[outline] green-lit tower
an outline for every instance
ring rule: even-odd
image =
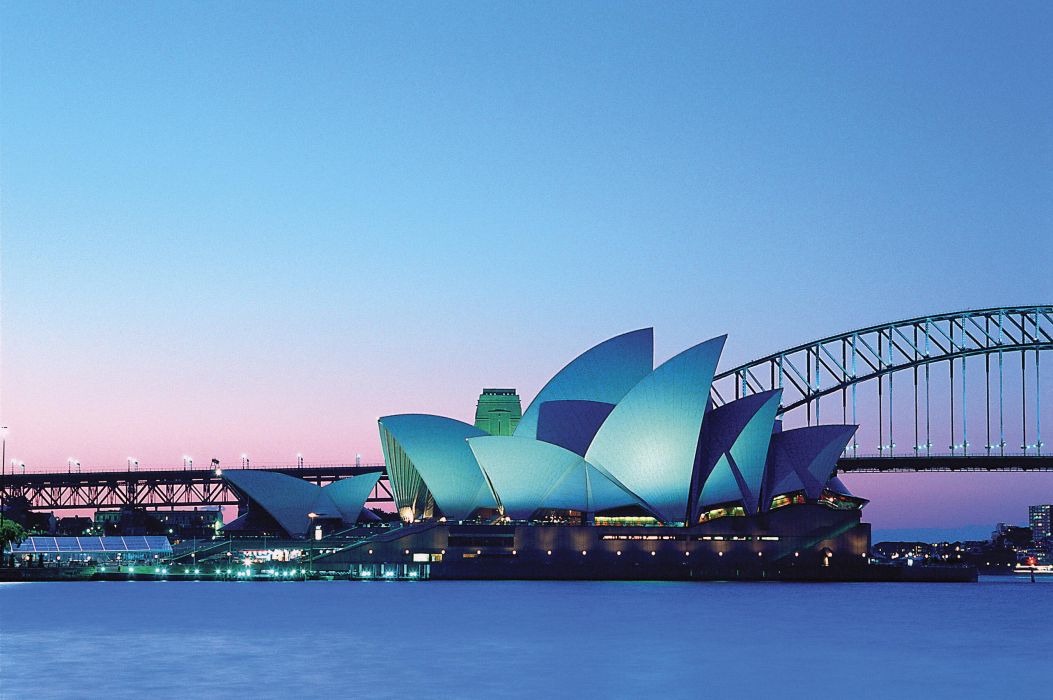
[[[485,388],[480,396],[478,401],[475,422],[475,427],[485,431],[492,435],[511,436],[522,416],[520,398],[515,389]]]

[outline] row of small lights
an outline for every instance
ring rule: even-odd
[[[513,549],[511,553],[514,557],[518,555],[517,550]],[[581,556],[587,556],[587,550],[581,550]],[[411,550],[405,548],[404,553],[407,555],[411,554]],[[367,553],[370,555],[374,555],[374,549],[369,549]],[[657,552],[653,550],[649,552],[651,556],[656,556]],[[476,549],[476,555],[481,555],[483,550]],[[615,555],[621,556],[623,551],[617,550]],[[552,555],[552,550],[545,550],[548,556]],[[443,549],[439,552],[445,556],[447,550]],[[725,555],[723,551],[716,552],[721,557]],[[757,552],[757,557],[762,557],[764,552]],[[690,556],[691,552],[685,551],[684,556]],[[799,557],[799,552],[794,552],[794,557]],[[864,553],[862,556],[866,557],[868,555]],[[828,554],[828,558],[833,554]]]
[[[1040,440],[1032,444],[1021,444],[1019,448],[1025,450],[1041,449],[1046,443]],[[954,451],[967,449],[972,446],[972,443],[965,441],[961,443],[948,445],[947,448]],[[1004,448],[1008,443],[1003,440],[997,443],[987,444],[983,445],[986,450]],[[914,445],[912,449],[916,452],[929,449],[933,447],[933,443],[927,443]],[[881,452],[893,450],[897,445],[894,443],[878,445],[877,449]]]
[[[235,572],[231,569],[215,569],[215,575],[229,575],[234,574],[240,578],[249,577],[253,574],[250,568]],[[282,571],[269,571],[264,573],[281,577],[291,577],[297,575],[297,570],[291,569]],[[169,571],[167,567],[154,567],[154,573],[168,575]],[[200,575],[200,569],[196,568],[192,571],[188,569],[184,570],[184,574]],[[384,577],[391,578],[395,577],[395,572],[388,570],[383,573]],[[361,577],[372,577],[372,572],[366,571],[360,573]],[[414,579],[418,576],[417,572],[409,572],[408,576]],[[136,567],[128,567],[128,573],[134,573]],[[300,569],[298,573],[302,575],[306,574],[306,569]],[[587,550],[581,550],[582,557],[587,555]],[[552,550],[546,550],[547,555],[552,556]],[[651,551],[650,556],[656,556],[656,551]],[[758,557],[762,557],[764,552],[757,552]],[[103,566],[98,569],[103,572],[107,569]],[[622,552],[618,550],[615,555],[621,556]],[[799,557],[799,552],[794,552],[794,557]],[[830,558],[833,554],[825,554],[826,558]],[[475,554],[480,555],[482,550],[477,550]],[[512,554],[517,556],[517,550],[513,550]],[[684,552],[685,556],[690,556],[690,552]],[[723,556],[724,552],[718,552],[718,556]],[[867,558],[867,554],[863,552],[862,557]],[[447,550],[443,549],[441,553],[445,554]],[[369,554],[373,554],[373,550],[368,550]],[[406,554],[410,554],[410,550],[405,550]]]
[[[140,461],[136,458],[130,456],[126,458],[126,463],[129,471],[136,469],[140,466]],[[72,456],[67,459],[67,467],[69,472],[72,472],[75,466],[80,471],[81,462]],[[26,466],[26,462],[16,459],[12,459],[9,464],[15,469],[20,468],[24,471]],[[248,453],[242,453],[240,457],[242,468],[249,468],[251,463]],[[184,468],[193,468],[193,458],[187,455],[183,455],[182,458]],[[304,466],[304,458],[302,453],[296,453],[297,466],[301,468]],[[215,470],[218,476],[222,471],[218,465],[218,460],[213,460],[216,465]],[[356,455],[356,460],[360,460],[362,455]]]
[[[215,569],[214,575],[235,575],[239,577],[252,576],[252,570],[248,568],[236,571],[229,569]],[[269,575],[274,575],[280,577],[288,577],[307,574],[305,569],[289,569],[281,571],[271,571],[263,572]],[[170,570],[166,567],[154,567],[154,573],[164,575],[168,575]],[[201,571],[198,567],[192,570],[186,569],[182,572],[186,575],[200,575]],[[136,566],[129,566],[126,573],[135,573]],[[98,570],[101,572],[106,572],[106,566],[100,566]]]

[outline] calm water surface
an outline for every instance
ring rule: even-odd
[[[0,584],[0,698],[358,697],[393,698],[469,698],[796,697],[1010,697],[1038,678],[1048,682],[1053,668],[1053,582],[991,578],[976,584],[807,584],[551,582],[83,583]]]

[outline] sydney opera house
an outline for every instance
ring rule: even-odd
[[[328,564],[362,576],[403,575],[412,567],[431,578],[756,578],[774,576],[790,568],[862,561],[869,548],[869,525],[859,522],[865,500],[855,497],[834,474],[838,460],[856,426],[826,425],[783,430],[777,417],[781,392],[760,393],[714,407],[709,392],[725,338],[703,341],[654,368],[652,328],[616,336],[584,352],[558,372],[521,413],[515,390],[487,390],[481,398],[475,425],[436,415],[408,414],[379,418],[379,429],[389,480],[403,526],[340,552]]]
[[[301,539],[352,527],[364,520],[379,520],[378,516],[365,508],[365,502],[381,476],[380,472],[341,479],[323,487],[302,479],[277,472],[243,470],[225,471],[222,478],[246,500],[247,506],[239,517],[223,528],[229,534],[267,534]]]

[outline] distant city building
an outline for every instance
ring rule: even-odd
[[[1051,537],[1051,517],[1053,517],[1053,504],[1045,504],[1043,505],[1033,505],[1029,507],[1029,525],[1032,531],[1032,537],[1037,542]]]
[[[218,506],[212,506],[190,510],[163,510],[149,511],[125,506],[119,509],[96,511],[94,518],[94,529],[98,534],[113,535],[166,535],[177,539],[197,537],[212,537],[223,523],[222,511]]]
[[[93,534],[93,522],[91,518],[80,516],[70,516],[57,519],[56,526],[56,533],[60,535],[74,536],[89,535]]]
[[[105,532],[108,526],[116,534],[116,529],[121,520],[124,510],[119,509],[109,510],[100,510],[95,511],[94,518],[94,523],[97,529],[101,532]]]
[[[993,546],[1016,550],[1024,549],[1032,543],[1033,535],[1031,528],[1027,527],[1016,526],[999,523],[999,527],[994,533],[991,541]]]
[[[914,541],[902,542],[893,541],[876,543],[871,552],[876,558],[894,562],[906,560],[909,566],[916,563],[971,564],[983,573],[992,574],[1010,573],[1017,564],[1018,554],[1014,548],[1004,546],[1002,542],[982,541],[964,541],[933,543],[927,543]],[[1010,532],[1023,529],[1008,525],[1006,532],[999,536],[1004,537]]]
[[[504,436],[511,436],[518,425],[522,416],[522,412],[520,398],[515,389],[489,388],[484,389],[478,400],[475,422],[475,427],[491,435]]]
[[[154,515],[168,534],[178,536],[182,538],[193,537],[209,537],[215,534],[223,524],[222,510],[217,506],[209,506],[200,509],[184,510],[157,511]]]
[[[913,557],[914,558],[928,558],[938,552],[938,546],[933,544],[915,541],[906,542],[900,541],[876,543],[872,549],[873,554],[890,559]]]

